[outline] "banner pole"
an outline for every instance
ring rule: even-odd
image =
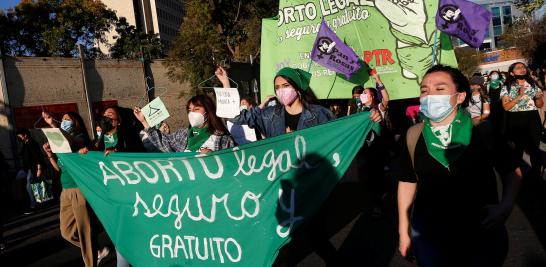
[[[310,61],[307,69],[307,72],[311,72],[310,71],[312,64],[313,61],[310,57]]]
[[[354,22],[352,23],[356,33],[358,41],[359,41],[359,43],[361,51],[361,52],[365,51],[363,49],[363,47],[360,35],[355,23]]]
[[[432,58],[433,56],[432,62],[432,66],[435,66],[437,62],[436,61],[437,45],[437,35],[438,31],[436,27],[434,34],[434,42],[433,49],[432,53],[433,51]]]

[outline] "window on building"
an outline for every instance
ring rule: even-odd
[[[501,25],[497,26],[494,26],[493,28],[493,32],[495,37],[502,35],[503,32],[502,27]]]
[[[493,26],[498,26],[502,25],[501,19],[500,8],[501,7],[494,7],[491,9],[492,13],[492,20]]]
[[[504,6],[502,7],[503,19],[503,24],[508,25],[512,24],[512,13],[511,6]]]

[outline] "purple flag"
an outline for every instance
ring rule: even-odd
[[[359,59],[355,52],[343,42],[339,38],[327,25],[324,20],[322,20],[311,55],[312,60],[325,67],[336,72],[345,75],[349,79],[353,73],[357,72],[360,68]]]
[[[440,0],[436,20],[436,24],[438,29],[452,36],[458,37],[470,46],[476,48],[482,44],[486,34],[492,15],[487,9],[478,4],[464,0]]]

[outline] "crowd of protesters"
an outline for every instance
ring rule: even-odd
[[[389,101],[387,90],[375,70],[368,71],[376,87],[355,86],[349,103],[335,102],[326,108],[316,99],[310,86],[312,75],[300,69],[284,68],[278,71],[272,83],[276,95],[269,96],[258,106],[248,98],[241,98],[240,115],[229,122],[254,128],[259,139],[273,137],[326,123],[339,117],[361,112],[370,112],[370,119],[380,124],[380,131],[370,133],[354,162],[360,174],[369,180],[374,196],[373,216],[381,216],[381,203],[390,194],[398,197],[399,229],[399,251],[404,256],[415,255],[420,266],[501,266],[507,252],[507,234],[503,224],[511,211],[522,173],[521,159],[524,151],[528,151],[531,159],[531,171],[524,174],[533,179],[541,177],[542,158],[539,146],[543,130],[539,112],[544,103],[542,90],[545,78],[535,77],[524,63],[513,63],[507,72],[493,71],[486,75],[476,75],[468,79],[458,70],[449,66],[437,65],[428,70],[421,82],[419,99],[403,101]],[[103,151],[105,155],[118,152],[197,152],[202,154],[238,146],[225,126],[226,121],[216,115],[216,107],[212,98],[206,95],[195,95],[185,102],[189,127],[174,130],[164,123],[154,127],[148,124],[139,106],[122,116],[119,106],[106,108],[95,129],[95,139],[91,140],[81,117],[73,112],[63,114],[59,125],[50,113],[43,112],[42,117],[50,127],[60,128],[67,139],[73,152]],[[40,177],[43,167],[50,166],[59,173],[62,190],[60,197],[60,225],[63,238],[81,248],[82,257],[86,266],[96,266],[109,252],[109,247],[98,242],[97,233],[103,230],[99,220],[70,176],[63,174],[56,157],[47,143],[41,146],[33,140],[28,129],[19,129],[16,136],[22,144],[23,169],[20,175],[25,176],[30,210],[37,206],[29,186],[33,177]],[[335,248],[318,233],[313,230],[308,236],[323,260],[332,265],[336,264]],[[400,173],[398,182],[387,180],[385,174],[394,158],[400,159]],[[219,66],[215,74],[224,87],[231,88],[227,71]],[[495,171],[501,176],[503,185],[502,198],[498,199]],[[128,262],[117,252],[118,266],[129,266]],[[41,157],[43,151],[48,158]]]

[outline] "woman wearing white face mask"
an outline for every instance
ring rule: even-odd
[[[163,152],[199,152],[203,154],[213,151],[229,148],[234,146],[234,142],[232,138],[220,118],[216,116],[216,108],[212,100],[208,96],[202,95],[198,95],[189,99],[187,103],[188,119],[190,124],[190,128],[180,129],[170,134],[163,133],[156,129],[149,126],[138,106],[134,108],[134,114],[138,120],[142,123],[148,135],[149,141],[159,150]]]
[[[488,98],[486,94],[484,86],[480,83],[472,82],[471,85],[471,96],[468,107],[466,107],[466,111],[467,111],[472,119],[473,124],[477,125],[481,122],[486,120],[489,116],[490,112],[490,106]]]
[[[519,183],[520,172],[509,148],[506,143],[488,133],[488,123],[473,127],[471,118],[459,108],[467,103],[469,93],[469,83],[459,70],[448,66],[437,65],[427,71],[421,84],[420,108],[425,118],[423,123],[417,124],[408,130],[405,149],[401,156],[401,170],[398,188],[399,236],[399,250],[403,256],[407,256],[411,248],[416,257],[419,266],[501,266],[507,253],[508,241],[504,223],[512,209],[516,190]],[[501,175],[503,184],[502,201],[498,201],[495,170]]]

